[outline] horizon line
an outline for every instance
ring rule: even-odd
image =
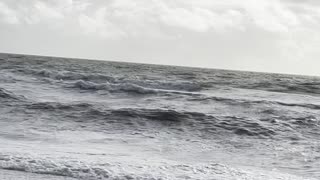
[[[186,68],[192,68],[205,69],[212,70],[231,71],[245,72],[252,73],[272,74],[284,75],[299,76],[303,76],[320,78],[320,75],[310,74],[304,74],[288,73],[261,71],[249,70],[239,69],[235,69],[215,68],[211,67],[193,66],[176,65],[172,64],[165,64],[149,63],[135,62],[123,60],[113,60],[99,59],[93,58],[75,57],[71,57],[55,55],[32,54],[26,53],[22,53],[4,52],[0,51],[0,54],[17,55],[41,57],[57,58],[68,59],[78,60],[97,61],[111,62],[120,63],[139,64],[146,65],[165,66],[177,67]]]

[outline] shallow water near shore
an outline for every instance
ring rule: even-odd
[[[47,175],[53,179],[72,178],[89,180],[104,179],[250,179],[320,179],[320,77],[286,75],[207,69],[81,60],[20,55],[0,54],[0,170],[0,179],[9,179],[17,173],[17,177],[31,177],[37,180]]]

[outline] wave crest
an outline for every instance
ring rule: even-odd
[[[106,90],[110,92],[116,92],[114,93],[120,92],[124,92],[142,94],[154,94],[158,92],[159,92],[159,90],[148,88],[143,87],[135,84],[129,83],[124,83],[118,84],[108,83],[99,84],[91,82],[80,80],[79,80],[75,82],[73,86],[75,88],[79,88],[85,90]]]
[[[20,100],[24,98],[23,96],[18,96],[13,93],[2,88],[0,88],[0,98],[5,99],[16,100]]]

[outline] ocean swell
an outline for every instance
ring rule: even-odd
[[[255,100],[236,98],[232,98],[213,96],[205,96],[201,95],[203,96],[192,97],[187,100],[192,101],[198,101],[202,102],[209,101],[215,101],[224,103],[232,105],[247,106],[254,106],[258,104],[261,105],[277,105],[291,107],[299,107],[311,109],[316,110],[320,109],[320,105],[316,104],[300,103],[291,103],[278,101],[270,100]]]
[[[116,127],[121,127],[122,129],[133,130],[145,129],[146,128],[150,130],[159,127],[167,127],[172,130],[182,132],[188,131],[193,132],[200,132],[204,135],[230,133],[230,132],[236,135],[244,136],[261,137],[259,138],[271,137],[282,132],[277,132],[276,129],[278,128],[277,124],[271,123],[267,125],[265,121],[261,121],[258,119],[249,119],[244,117],[226,116],[216,116],[195,112],[181,111],[162,109],[152,109],[126,108],[114,109],[99,107],[84,103],[74,104],[63,104],[51,103],[34,103],[26,106],[27,109],[35,111],[44,111],[51,113],[59,114],[59,117],[65,121],[69,120],[81,123],[93,123],[97,125],[92,127],[103,128],[107,127],[117,129]],[[73,115],[71,120],[68,115]]]
[[[78,72],[62,71],[53,71],[45,69],[40,70],[36,70],[24,68],[25,69],[20,69],[17,71],[22,72],[28,74],[34,75],[42,77],[49,78],[57,80],[77,80],[94,81],[99,82],[103,81],[107,81],[111,82],[115,81],[115,78],[113,77],[97,73],[88,73],[90,74]]]
[[[180,80],[176,82],[175,81],[169,82],[171,81],[153,80],[144,79],[147,77],[117,77],[109,76],[98,73],[84,73],[80,72],[60,71],[52,71],[44,69],[40,70],[36,70],[26,68],[22,69],[19,69],[15,71],[42,77],[48,78],[60,81],[76,81],[76,87],[77,85],[81,88],[98,89],[104,88],[98,84],[110,84],[117,85],[115,84],[122,85],[121,90],[126,88],[131,90],[133,85],[133,89],[141,87],[152,90],[152,89],[171,90],[192,92],[199,91],[203,89],[208,87],[208,84],[203,82],[198,83],[194,82],[189,82],[184,80]],[[96,87],[93,87],[94,83]]]

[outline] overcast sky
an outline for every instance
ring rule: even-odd
[[[301,74],[320,75],[320,0],[0,0],[0,52],[7,52],[71,57],[161,64],[165,64],[258,71]]]

